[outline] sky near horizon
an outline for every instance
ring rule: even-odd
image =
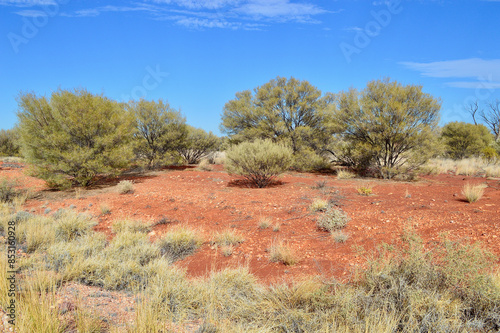
[[[97,1],[63,0],[0,0],[0,76],[0,128],[6,129],[15,126],[17,107],[16,97],[21,92],[31,91],[48,96],[57,89],[84,88],[118,101],[143,98],[150,100],[165,99],[173,107],[181,110],[189,124],[219,134],[220,117],[225,103],[234,98],[236,92],[255,88],[278,76],[306,80],[324,92],[338,92],[352,87],[363,89],[369,81],[389,77],[402,83],[422,85],[424,91],[442,100],[441,124],[453,121],[472,121],[464,106],[476,100],[485,110],[488,103],[500,98],[500,0],[392,0],[386,1],[338,0],[155,0]]]

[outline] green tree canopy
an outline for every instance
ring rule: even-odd
[[[463,122],[452,122],[445,125],[442,129],[441,136],[445,145],[445,150],[447,155],[454,159],[460,159],[481,154],[482,150],[487,147],[493,142],[494,138],[493,134],[488,129],[486,126],[479,124],[476,125]]]
[[[341,130],[341,139],[346,141],[350,146],[359,148],[375,167],[383,178],[391,178],[404,167],[406,170],[414,168],[427,160],[434,151],[437,125],[439,117],[440,101],[429,94],[422,92],[422,86],[408,85],[404,86],[396,81],[384,80],[370,81],[361,93],[354,89],[339,93],[337,97],[337,104],[334,113]]]
[[[0,156],[19,156],[20,152],[19,141],[19,137],[17,129],[13,127],[13,129],[4,130],[4,129],[0,130]]]
[[[163,164],[177,152],[177,148],[183,146],[187,133],[187,129],[185,119],[180,112],[170,107],[169,103],[160,99],[158,102],[141,99],[139,102],[133,101],[128,103],[128,109],[135,115],[135,125],[136,131],[134,135],[135,139],[135,145],[134,150],[138,158],[146,162],[148,167],[151,168]]]
[[[187,128],[187,136],[183,145],[178,146],[178,151],[188,164],[194,164],[198,163],[201,159],[207,156],[211,153],[216,151],[220,146],[221,142],[220,138],[215,135],[211,132],[207,132],[202,129],[193,127],[188,125]]]
[[[258,138],[263,139],[270,139],[276,142],[281,142],[290,146],[295,154],[303,150],[321,151],[322,147],[327,143],[332,132],[329,126],[331,122],[329,118],[330,114],[326,112],[327,106],[332,100],[331,95],[322,96],[322,92],[307,81],[301,81],[294,78],[287,79],[282,77],[278,77],[265,84],[254,89],[253,93],[249,90],[237,93],[236,98],[226,103],[222,116],[221,131],[229,135],[232,141],[237,143]]]
[[[66,90],[60,89],[52,93],[50,99],[37,96],[33,93],[21,93],[18,97],[19,109],[18,113],[21,150],[28,163],[33,164],[38,175],[48,181],[51,186],[67,186],[69,180],[84,186],[90,185],[98,174],[112,174],[129,165],[131,154],[130,144],[132,127],[132,118],[118,103],[103,96],[93,94],[84,89]]]

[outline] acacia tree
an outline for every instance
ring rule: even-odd
[[[131,154],[130,146],[132,125],[132,118],[118,103],[103,96],[93,94],[84,89],[66,90],[60,89],[51,94],[50,100],[45,97],[39,97],[32,93],[21,93],[18,97],[19,109],[18,113],[21,150],[28,163],[33,164],[37,175],[48,181],[49,186],[58,187],[65,187],[70,186],[72,182],[84,186],[90,185],[98,174],[110,175],[118,173],[121,169],[129,165]]]
[[[198,163],[201,159],[207,156],[218,149],[220,145],[220,139],[215,135],[211,132],[207,132],[199,128],[195,128],[191,126],[187,125],[187,135],[184,144],[179,146],[177,149],[181,156],[185,159],[186,163],[190,164],[194,164]]]
[[[0,132],[0,156],[18,156],[20,152],[19,151],[20,147],[19,146],[19,137],[17,129],[10,129],[6,130],[2,129]]]
[[[294,78],[287,79],[282,77],[278,77],[265,84],[254,89],[253,93],[248,90],[236,93],[236,99],[226,102],[222,116],[221,131],[229,135],[232,141],[236,143],[256,139],[269,139],[289,145],[296,157],[302,153],[321,152],[328,141],[332,132],[329,126],[331,124],[330,115],[326,108],[333,100],[330,94],[322,96],[322,92],[306,81],[301,81]]]
[[[463,122],[452,122],[445,125],[442,130],[441,135],[445,145],[446,152],[452,159],[460,159],[476,155],[478,155],[493,142],[493,136],[489,131],[487,127],[481,124],[477,125]]]
[[[135,125],[136,131],[134,135],[135,139],[134,151],[139,159],[145,161],[148,168],[153,168],[164,163],[176,153],[178,147],[183,146],[187,133],[187,128],[185,123],[185,119],[180,112],[170,107],[169,103],[160,99],[158,102],[141,99],[139,102],[133,101],[129,102],[128,107],[135,117]]]
[[[433,152],[440,107],[440,101],[428,94],[422,92],[422,86],[408,85],[404,86],[396,81],[384,80],[370,81],[362,92],[352,89],[338,94],[336,109],[334,113],[337,122],[342,130],[341,137],[353,146],[363,147],[364,154],[375,167],[383,178],[391,178],[405,167],[406,170],[415,168],[426,161]]]

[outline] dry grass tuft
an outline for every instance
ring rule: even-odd
[[[272,243],[269,250],[270,254],[270,262],[280,262],[286,265],[294,265],[299,261],[295,252],[287,242],[280,240],[280,241]]]
[[[337,179],[351,179],[356,177],[356,174],[352,172],[344,170],[338,170],[337,173]]]
[[[328,201],[321,199],[314,199],[314,200],[310,206],[309,209],[311,212],[322,212],[326,211],[329,205],[328,206]]]
[[[120,194],[129,194],[134,193],[135,189],[133,182],[128,180],[123,180],[118,183],[117,187]]]
[[[468,202],[471,203],[475,202],[481,199],[481,198],[484,194],[484,190],[486,186],[487,185],[483,184],[472,185],[468,183],[466,184],[465,184],[462,190],[462,193],[465,197]]]

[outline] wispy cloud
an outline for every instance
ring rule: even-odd
[[[446,82],[447,86],[461,88],[476,88],[479,84],[486,85],[493,89],[500,88],[500,59],[495,59],[487,60],[479,58],[471,58],[469,59],[453,60],[424,63],[410,62],[401,62],[402,65],[410,69],[420,72],[423,76],[439,78],[446,78],[463,79],[459,81]]]
[[[321,14],[331,13],[312,3],[307,0],[143,0],[139,2],[131,2],[126,5],[116,6],[105,6],[86,8],[60,14],[69,17],[94,17],[105,13],[139,11],[148,12],[153,19],[172,21],[179,25],[194,29],[213,28],[246,29],[260,29],[272,23],[279,22],[318,23],[316,17]],[[19,16],[27,13],[18,12]],[[37,0],[41,2],[50,0]]]
[[[6,6],[27,7],[40,6],[47,5],[53,5],[57,3],[57,1],[53,0],[0,0],[0,6]]]

